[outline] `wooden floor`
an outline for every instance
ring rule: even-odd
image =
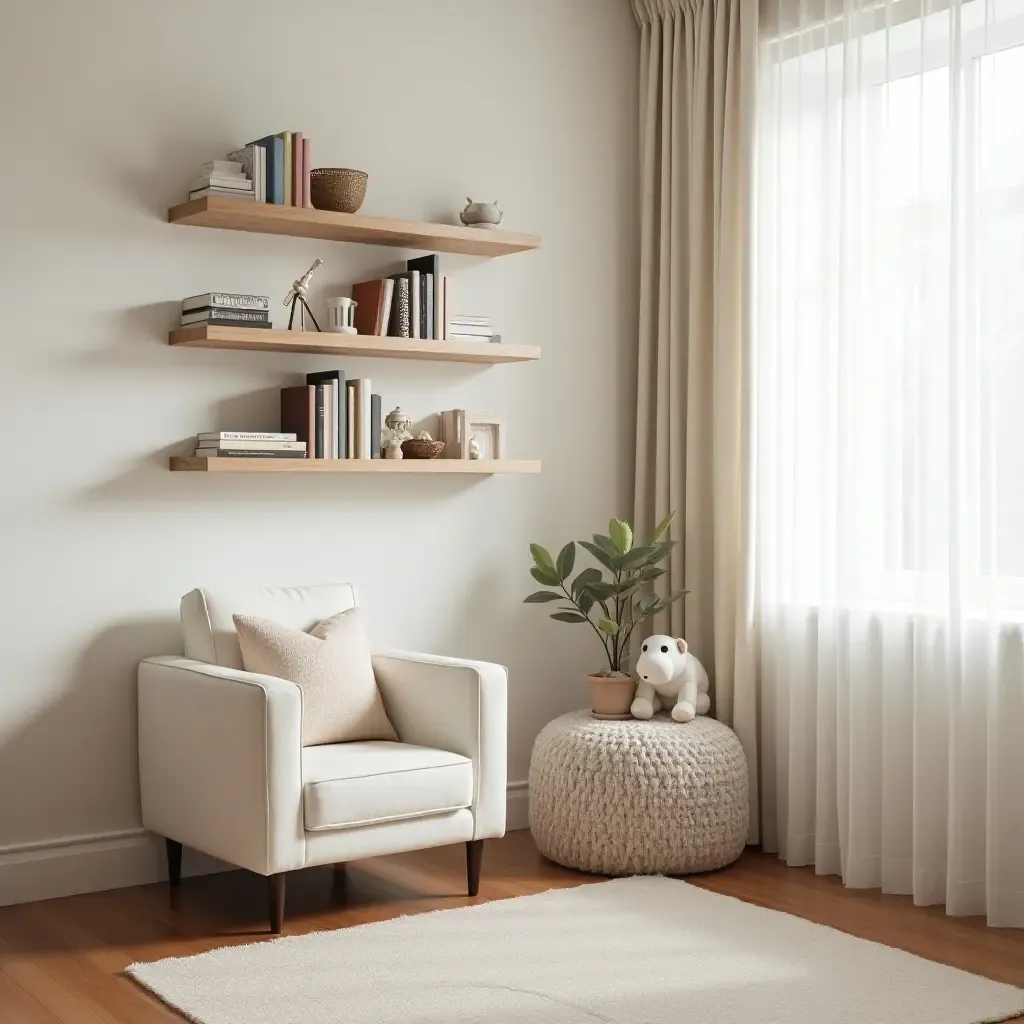
[[[186,880],[172,898],[166,885],[150,885],[0,909],[0,1024],[179,1024],[183,1020],[121,974],[131,962],[192,954],[225,945],[266,939],[264,880],[243,871]],[[464,849],[460,846],[358,862],[342,872],[314,868],[290,876],[285,934],[344,927],[401,915],[516,896],[600,880],[555,866],[538,855],[527,830],[487,843],[480,897],[472,901],[465,896]],[[950,918],[939,908],[915,908],[909,898],[846,889],[834,878],[819,878],[809,869],[789,869],[772,856],[749,851],[733,867],[689,880],[712,890],[790,913],[1024,988],[1024,931],[988,929],[981,919]]]

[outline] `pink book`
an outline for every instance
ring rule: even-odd
[[[310,141],[309,137],[303,137],[302,142],[302,167],[303,171],[302,182],[303,206],[311,208],[310,187],[311,157],[310,154]]]
[[[293,178],[292,205],[299,207],[304,205],[304,190],[302,183],[304,179],[303,168],[303,133],[296,132],[293,136]]]

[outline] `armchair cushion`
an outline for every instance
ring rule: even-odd
[[[348,584],[328,584],[315,586],[268,588],[200,588],[192,591],[181,600],[181,619],[186,656],[191,659],[241,670],[243,663],[232,616],[238,614],[261,616],[291,628],[308,631],[323,620],[357,605],[354,589]]]
[[[470,806],[473,800],[474,782],[473,762],[469,758],[442,750],[394,742],[369,741],[306,747],[302,753],[304,826],[307,831],[341,829],[443,813]]]
[[[266,618],[235,614],[233,618],[246,671],[283,678],[298,685],[302,693],[302,742],[304,746],[375,739],[396,740],[397,736],[386,714],[374,676],[368,639],[357,609],[351,609],[321,621],[309,632],[293,629]]]

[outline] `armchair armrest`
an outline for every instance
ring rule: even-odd
[[[143,824],[149,830],[263,875],[303,867],[305,854],[302,812],[301,751],[301,692],[295,684],[284,680],[177,657],[157,657],[144,660],[139,666],[138,687],[139,766]]]
[[[507,714],[507,670],[495,664],[390,650],[373,656],[373,669],[391,720],[402,742],[448,750],[471,759],[474,764],[474,839],[502,836],[505,830],[507,761],[506,748]]]

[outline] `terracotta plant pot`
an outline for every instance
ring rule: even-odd
[[[602,676],[588,675],[587,679],[590,696],[592,716],[600,718],[626,719],[630,717],[630,707],[634,697],[637,685],[637,678],[633,676]]]

